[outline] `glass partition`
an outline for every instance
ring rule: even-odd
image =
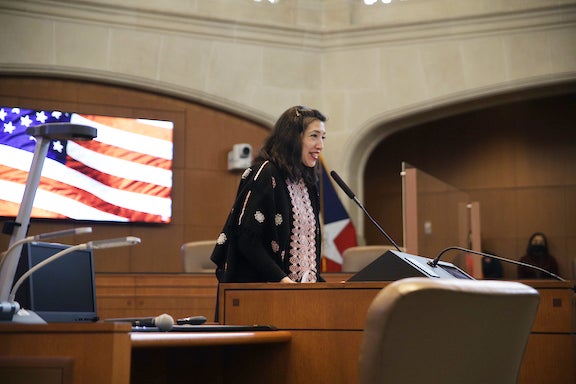
[[[445,248],[456,246],[480,251],[480,230],[478,210],[478,204],[471,202],[468,194],[406,163],[402,163],[403,212],[403,225],[404,245],[408,253],[426,257],[434,259]],[[465,270],[474,277],[481,277],[481,258],[477,256],[469,256],[456,251],[452,251],[442,256],[442,260],[450,262]]]

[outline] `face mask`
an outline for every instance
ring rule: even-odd
[[[531,245],[529,248],[529,253],[539,255],[545,254],[546,248],[544,245]]]

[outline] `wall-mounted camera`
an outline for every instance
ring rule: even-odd
[[[232,150],[228,154],[228,170],[243,170],[251,165],[252,159],[252,149],[251,144],[241,143],[234,145]]]

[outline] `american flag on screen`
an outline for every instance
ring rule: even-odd
[[[322,215],[324,226],[322,231],[323,235],[322,272],[338,272],[342,270],[343,259],[342,254],[346,249],[357,245],[357,240],[355,228],[350,218],[336,192],[323,161],[321,161],[321,199]]]
[[[61,218],[118,222],[170,222],[172,211],[171,192],[172,188],[173,122],[135,119],[90,115],[44,110],[34,110],[0,106],[0,216],[17,216],[35,147],[35,138],[26,134],[26,128],[46,123],[63,122],[91,126],[97,128],[97,137],[91,141],[51,141],[43,167],[41,181],[35,197],[32,218]]]

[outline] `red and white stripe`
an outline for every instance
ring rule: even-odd
[[[66,218],[81,220],[162,222],[169,222],[171,217],[172,161],[172,123],[151,125],[149,121],[136,121],[132,119],[74,115],[70,122],[98,128],[97,136],[93,141],[67,142],[67,165],[45,158],[40,184],[34,202],[33,217]],[[1,145],[0,173],[4,175],[0,184],[0,200],[9,203],[20,203],[33,155],[29,152]]]

